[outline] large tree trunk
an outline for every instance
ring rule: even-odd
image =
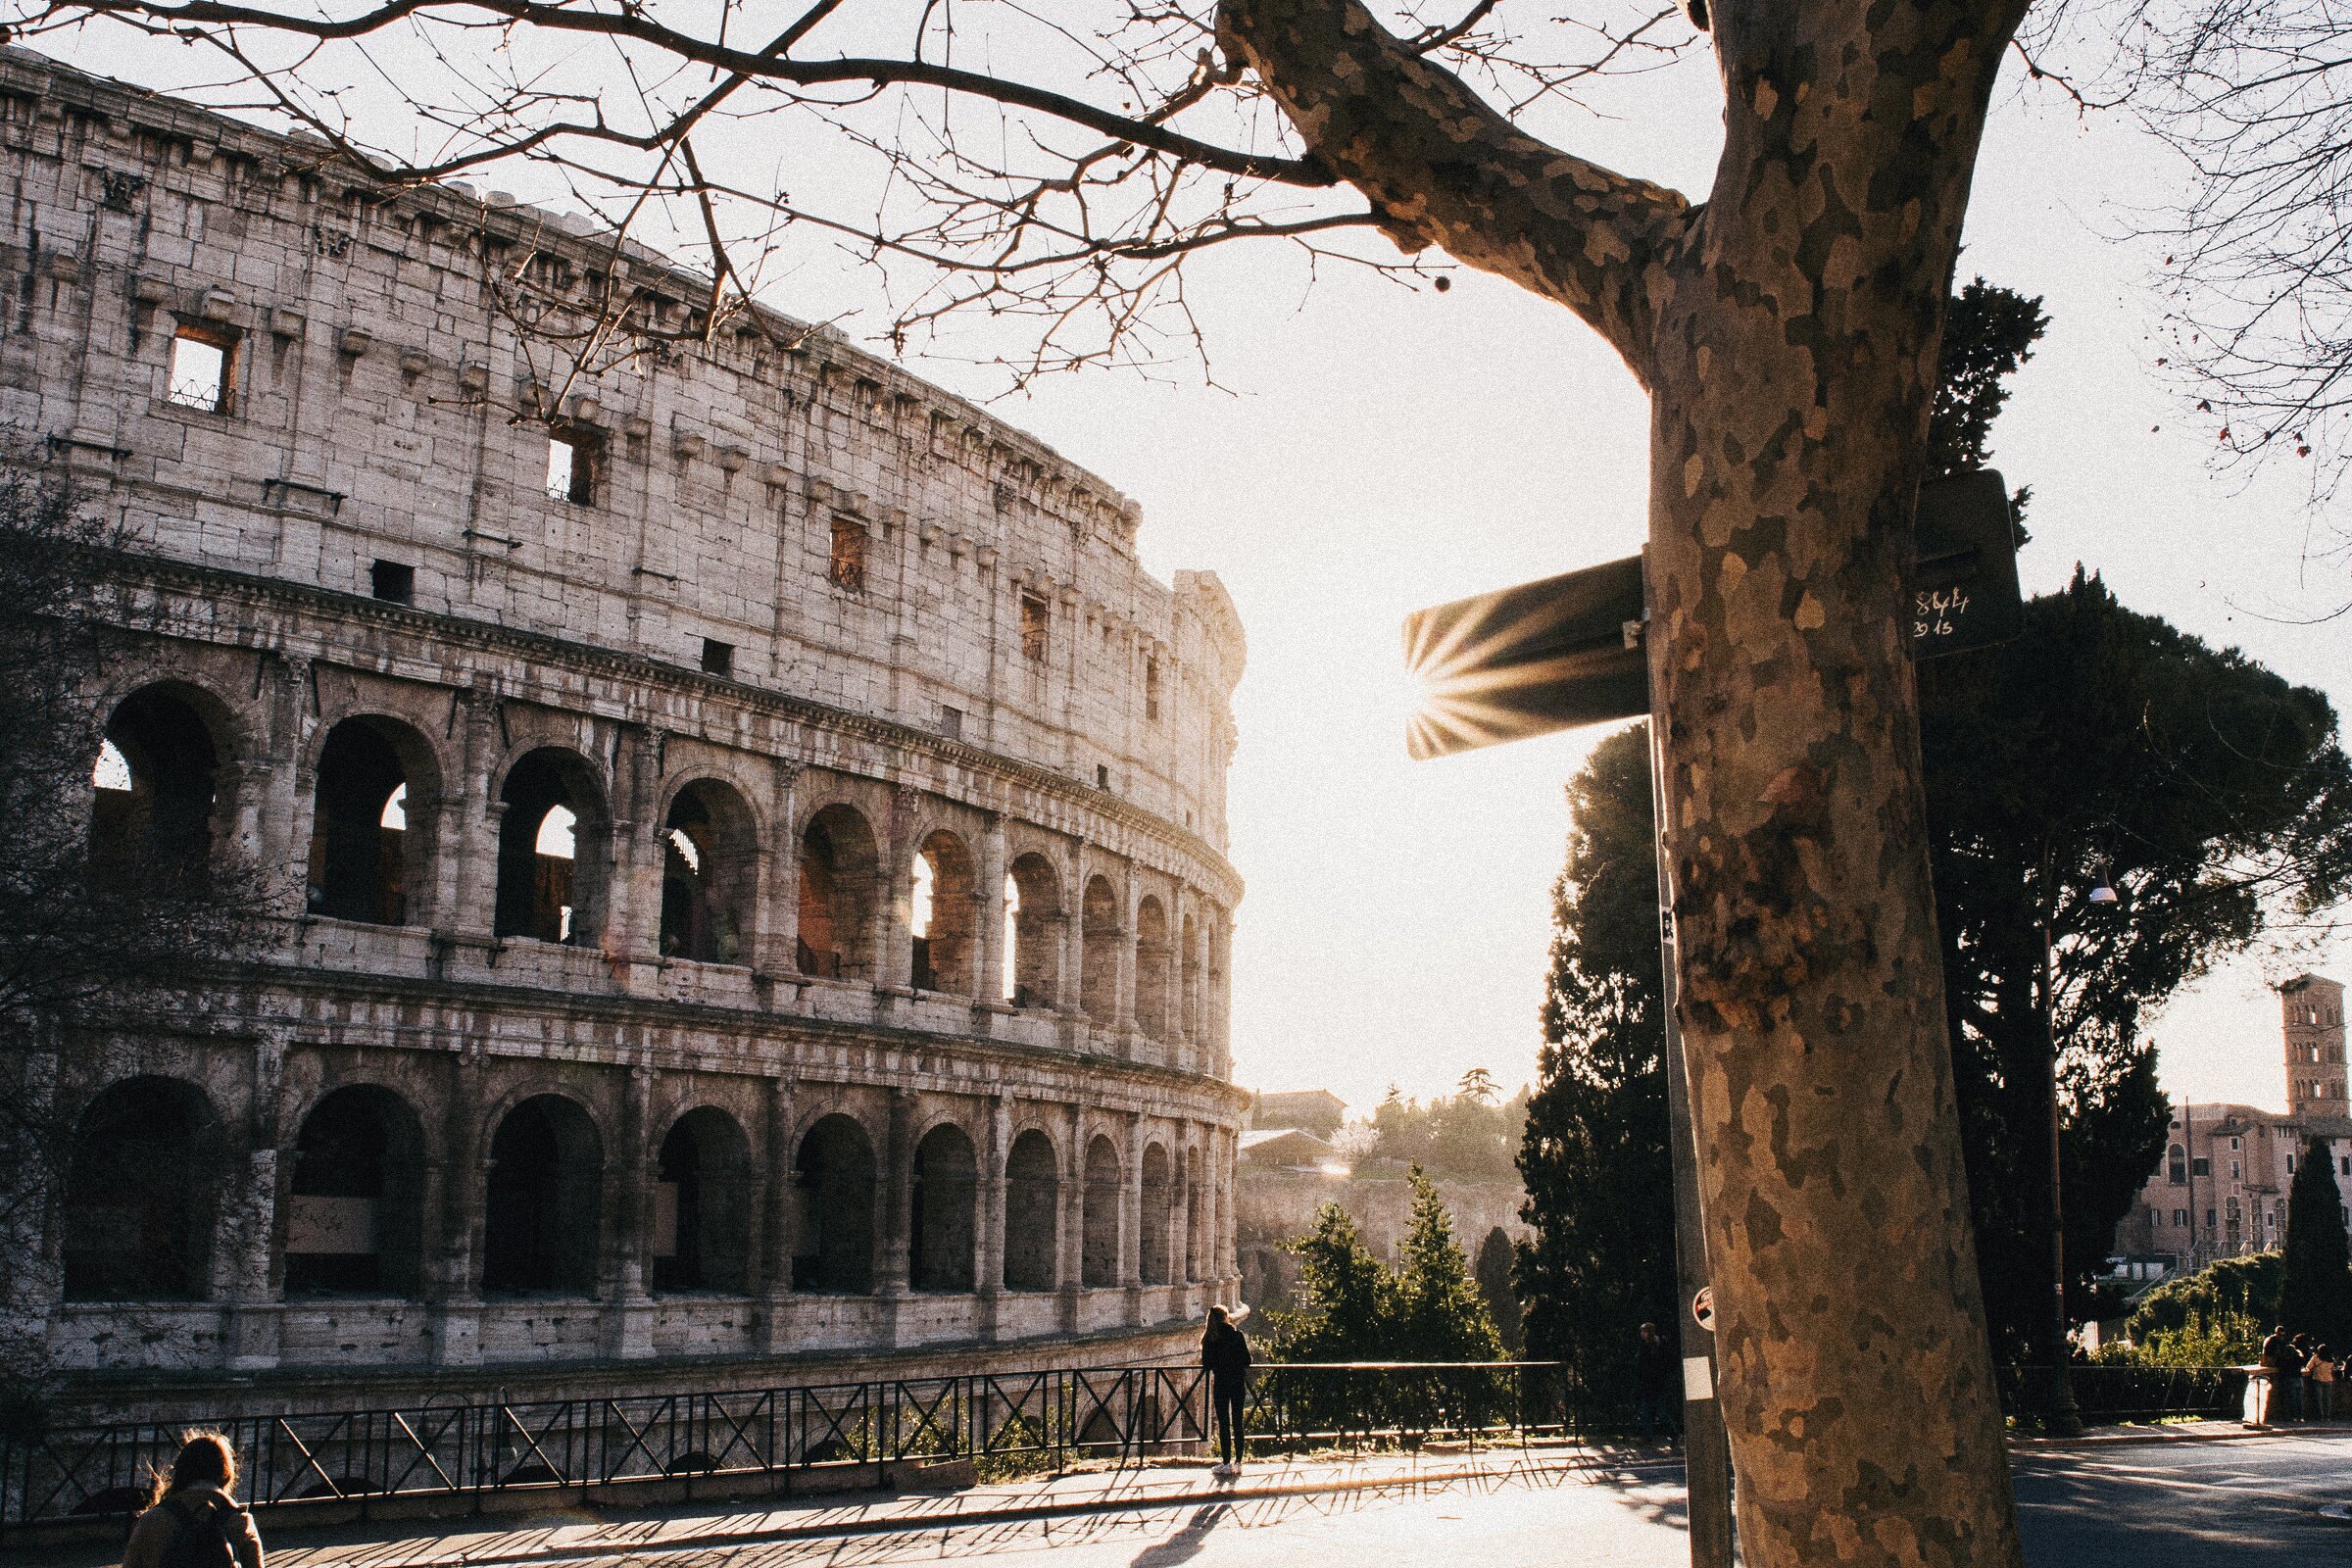
[[[1903,580],[1945,300],[1986,101],[2020,7],[1936,4],[1870,8],[1796,0],[1726,6],[1714,19],[1727,94],[1727,142],[1711,200],[1701,208],[1533,142],[1373,24],[1352,0],[1226,0],[1226,31],[1318,154],[1374,201],[1405,243],[1428,242],[1570,306],[1616,345],[1652,394],[1651,676],[1668,713],[1668,834],[1681,932],[1683,1022],[1701,1155],[1724,1410],[1738,1471],[1743,1546],[1750,1564],[2009,1564],[2021,1561],[1969,1224],[1929,872]]]

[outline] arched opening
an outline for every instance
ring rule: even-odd
[[[704,962],[743,962],[756,871],[756,840],[751,812],[734,790],[715,781],[705,780],[686,785],[674,798],[664,822],[661,952],[665,956]]]
[[[871,1144],[860,1124],[849,1116],[837,1113],[822,1117],[804,1138],[795,1164],[797,1215],[793,1286],[798,1291],[859,1295],[871,1293],[873,1276],[875,1163]]]
[[[123,700],[109,720],[93,772],[94,795],[89,846],[89,861],[102,886],[134,883],[187,891],[201,890],[209,874],[220,756],[211,729],[192,704],[169,687],[149,687]]]
[[[1086,1288],[1107,1287],[1120,1283],[1120,1176],[1118,1156],[1109,1138],[1098,1135],[1090,1144],[1085,1160],[1081,1248],[1081,1279]]]
[[[1179,1027],[1186,1040],[1200,1040],[1202,1011],[1201,988],[1203,975],[1198,920],[1189,912],[1183,917],[1181,933],[1181,973],[1179,1006]]]
[[[415,1297],[419,1291],[423,1152],[420,1125],[409,1104],[393,1091],[374,1085],[355,1085],[330,1092],[306,1116],[297,1140],[286,1221],[284,1290],[288,1297],[338,1295]]]
[[[1142,1032],[1152,1039],[1165,1039],[1168,1034],[1168,927],[1163,908],[1156,897],[1147,896],[1138,904],[1137,918],[1135,1017]]]
[[[2168,1146],[2167,1158],[2168,1183],[2175,1185],[2184,1185],[2187,1179],[2187,1158],[2184,1147],[2177,1142]]]
[[[1059,1245],[1059,1173],[1053,1144],[1046,1134],[1033,1128],[1017,1136],[1007,1156],[1004,1249],[1004,1288],[1019,1291],[1051,1291],[1057,1287]]]
[[[1058,879],[1047,858],[1033,852],[1017,857],[1006,874],[1006,926],[1004,998],[1018,1007],[1052,1007],[1059,1002],[1062,950]]]
[[[420,764],[427,754],[421,741],[396,723],[375,716],[342,720],[331,730],[319,755],[309,863],[308,906],[313,914],[361,922],[402,925],[410,919],[411,888],[422,888],[430,835],[431,781]]]
[[[527,1099],[507,1113],[494,1134],[487,1183],[482,1289],[487,1294],[586,1296],[594,1293],[601,1219],[602,1143],[587,1112],[569,1098],[549,1094]]]
[[[219,1123],[204,1093],[189,1082],[159,1076],[139,1076],[115,1084],[94,1098],[78,1122],[68,1170],[63,1210],[63,1292],[69,1300],[194,1300],[207,1296],[220,1161]]]
[[[660,1149],[649,1234],[650,1288],[659,1293],[702,1291],[735,1294],[747,1289],[751,1217],[750,1211],[751,1156],[748,1138],[733,1118],[717,1107],[703,1106],[685,1113],[673,1124]]]
[[[1142,1168],[1140,1261],[1142,1282],[1147,1285],[1165,1285],[1170,1279],[1170,1245],[1169,1227],[1171,1207],[1170,1159],[1164,1147],[1155,1143],[1149,1146],[1144,1154]]]
[[[1208,1277],[1203,1265],[1206,1252],[1205,1208],[1200,1151],[1194,1149],[1185,1155],[1184,1205],[1184,1233],[1186,1238],[1184,1277],[1189,1281],[1199,1281]]]
[[[976,1160],[971,1143],[959,1128],[944,1123],[927,1133],[915,1149],[909,1233],[909,1277],[914,1290],[960,1294],[974,1289]]]
[[[1081,1007],[1095,1024],[1107,1027],[1116,1023],[1118,977],[1118,949],[1121,933],[1116,894],[1107,878],[1099,874],[1088,879],[1082,901],[1082,948]]]
[[[602,937],[610,829],[592,770],[575,753],[545,747],[527,754],[514,764],[503,785],[495,918],[496,935],[594,947]]]
[[[927,836],[920,847],[913,867],[914,896],[910,912],[911,958],[909,971],[913,988],[969,997],[976,996],[978,903],[976,873],[970,854],[956,834],[942,829]]]
[[[872,978],[869,946],[873,897],[880,867],[874,837],[864,817],[853,807],[837,802],[814,814],[804,833],[800,862],[798,964],[803,973],[833,978]]]

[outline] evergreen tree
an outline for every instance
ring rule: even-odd
[[[1450,1216],[1426,1173],[1417,1164],[1408,1172],[1413,1196],[1411,1225],[1401,1249],[1399,1275],[1395,1292],[1396,1317],[1390,1340],[1389,1359],[1430,1361],[1494,1361],[1503,1357],[1502,1342],[1453,1231]]]
[[[1270,1347],[1279,1360],[1335,1362],[1386,1359],[1396,1314],[1396,1276],[1365,1247],[1355,1221],[1339,1204],[1326,1202],[1318,1212],[1315,1229],[1286,1246],[1300,1260],[1300,1275],[1294,1294],[1296,1308],[1274,1313]]]
[[[1523,1311],[1513,1289],[1514,1247],[1501,1227],[1491,1228],[1479,1250],[1473,1268],[1477,1286],[1507,1355],[1517,1358],[1525,1345]]]
[[[2279,1318],[2292,1332],[2307,1332],[2340,1355],[2352,1348],[2352,1247],[2348,1247],[2342,1203],[2327,1141],[2315,1137],[2308,1140],[2290,1187]]]
[[[1573,823],[1566,866],[1553,889],[1554,921],[1544,1001],[1538,1086],[1530,1103],[1518,1161],[1529,1195],[1522,1213],[1537,1235],[1518,1246],[1515,1274],[1530,1357],[1565,1361],[1594,1413],[1632,1414],[1635,1397],[1633,1355],[1641,1322],[1672,1320],[1676,1292],[1657,931],[1655,865],[1646,725],[1606,736],[1568,789]]]

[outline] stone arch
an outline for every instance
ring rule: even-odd
[[[2168,1147],[2166,1160],[2168,1182],[2173,1185],[2183,1185],[2187,1182],[2188,1168],[2186,1150],[2180,1142],[2173,1142]]]
[[[502,803],[494,913],[495,935],[594,947],[600,943],[604,927],[610,859],[611,819],[596,767],[569,748],[545,746],[524,753],[508,770],[499,792]]]
[[[952,830],[939,827],[921,839],[914,860],[915,901],[908,923],[911,947],[909,973],[913,988],[977,998],[979,893],[975,861],[963,840]]]
[[[1081,914],[1082,922],[1081,1007],[1090,1019],[1099,1026],[1109,1027],[1117,1022],[1118,946],[1122,934],[1116,890],[1107,876],[1096,874],[1085,883]]]
[[[1030,850],[1015,858],[1006,872],[1005,886],[1007,974],[1004,999],[1019,1007],[1053,1007],[1059,1000],[1063,951],[1060,877],[1044,855]]]
[[[798,966],[804,973],[838,978],[872,978],[872,916],[880,879],[880,861],[876,838],[865,815],[850,803],[836,801],[812,812],[803,833],[800,859]]]
[[[738,1295],[748,1288],[750,1254],[752,1161],[750,1143],[739,1122],[723,1108],[705,1104],[684,1112],[673,1121],[657,1154],[657,1175],[647,1242],[651,1290],[657,1293],[703,1291]]]
[[[405,1097],[378,1084],[351,1084],[328,1091],[306,1113],[296,1140],[284,1235],[284,1291],[288,1297],[347,1295],[415,1298],[421,1289],[424,1140],[420,1121]]]
[[[928,1131],[915,1147],[910,1192],[909,1240],[909,1279],[914,1290],[962,1294],[973,1290],[976,1232],[977,1163],[971,1139],[954,1122],[942,1122]]]
[[[705,962],[746,962],[757,881],[758,833],[755,817],[744,798],[730,783],[706,776],[684,784],[672,795],[664,817],[662,838],[663,864],[660,952],[665,956]]]
[[[873,1287],[875,1162],[872,1141],[857,1119],[840,1111],[821,1116],[802,1138],[795,1161],[795,1195],[798,1205],[792,1286],[799,1292],[868,1295]]]
[[[1147,1285],[1163,1285],[1170,1282],[1171,1267],[1170,1229],[1172,1194],[1171,1163],[1167,1148],[1154,1141],[1145,1149],[1141,1170],[1141,1203],[1140,1265],[1142,1282]]]
[[[361,922],[397,925],[416,922],[426,913],[440,786],[436,756],[422,735],[405,722],[379,714],[359,714],[339,720],[327,733],[318,753],[306,905],[313,914]]]
[[[182,890],[200,890],[210,879],[217,841],[224,835],[227,801],[220,786],[234,731],[224,706],[208,692],[177,680],[147,685],[125,696],[110,713],[94,768],[88,859],[101,884],[130,882]]]
[[[209,1295],[213,1239],[223,1165],[222,1132],[216,1109],[202,1089],[184,1080],[162,1075],[139,1075],[115,1083],[93,1098],[77,1121],[67,1170],[62,1211],[63,1294],[68,1300],[195,1300]]]
[[[1050,1135],[1032,1127],[1013,1139],[1006,1160],[1004,1251],[1004,1285],[1010,1291],[1052,1291],[1058,1285],[1060,1180],[1057,1154]]]
[[[1135,1013],[1138,1029],[1152,1039],[1165,1039],[1169,1032],[1168,964],[1168,923],[1163,906],[1156,896],[1147,895],[1138,904],[1136,914],[1136,985]]]
[[[1088,1146],[1083,1173],[1081,1257],[1081,1280],[1087,1288],[1116,1286],[1120,1275],[1120,1164],[1115,1145],[1108,1136],[1098,1134]]]
[[[592,1295],[595,1288],[601,1225],[603,1158],[602,1141],[592,1117],[577,1102],[560,1093],[541,1093],[519,1101],[499,1120],[492,1138],[485,1198],[482,1289],[486,1295]]]

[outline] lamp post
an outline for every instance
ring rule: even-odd
[[[2066,1300],[2067,1271],[2062,1195],[2061,1113],[2058,1075],[2058,1039],[2055,1022],[2056,967],[2052,924],[2054,899],[2048,891],[2049,879],[2045,874],[2040,922],[2042,945],[2041,997],[2045,1030],[2049,1146],[2049,1224],[2051,1251],[2050,1394],[2046,1421],[2051,1436],[2078,1437],[2083,1429],[2071,1379],[2070,1321]],[[2086,901],[2094,906],[2113,905],[2118,899],[2103,870]],[[2045,870],[2051,866],[2051,856],[2044,854]]]

